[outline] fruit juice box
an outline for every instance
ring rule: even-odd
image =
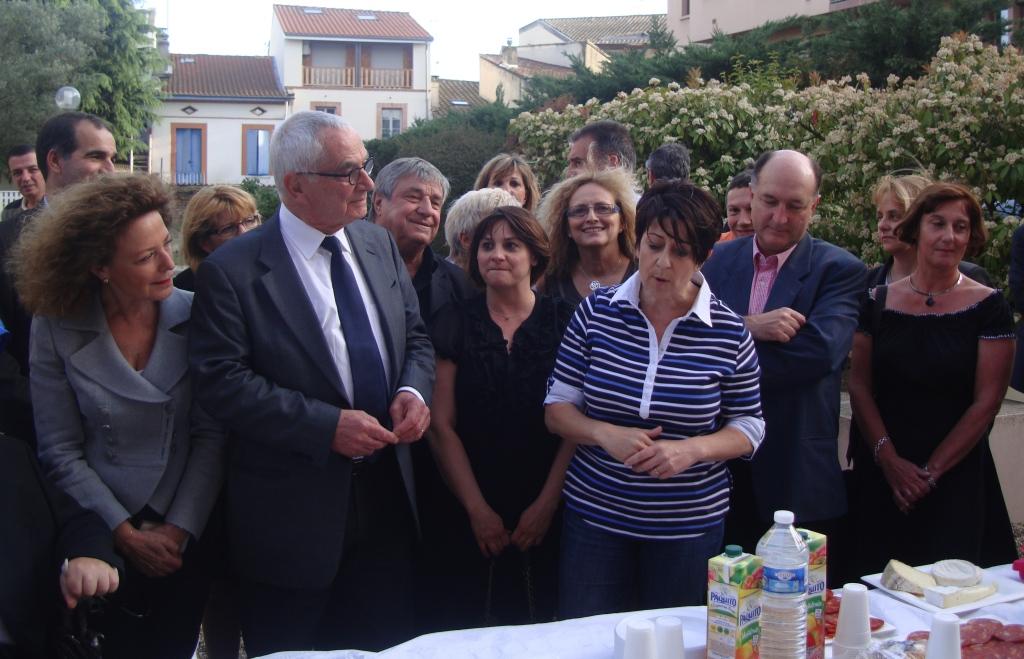
[[[827,537],[823,534],[808,530],[797,529],[807,544],[809,555],[807,577],[807,659],[825,659],[825,626],[824,615],[826,592]]]
[[[755,659],[759,657],[761,603],[761,583],[763,564],[761,557],[743,552],[737,545],[728,545],[725,553],[711,558],[708,565],[707,645],[707,659]]]

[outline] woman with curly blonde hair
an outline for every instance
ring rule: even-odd
[[[600,171],[586,171],[557,184],[544,196],[538,214],[550,237],[551,259],[541,289],[546,294],[564,299],[575,305],[598,288],[621,283],[636,271],[634,255],[635,235],[636,197],[631,178],[624,170],[614,168]]]
[[[226,185],[214,185],[202,189],[193,196],[186,207],[181,232],[182,254],[189,267],[174,278],[174,286],[193,292],[195,272],[206,257],[227,241],[259,226],[263,218],[257,210],[256,202],[250,194],[238,187]]]
[[[24,232],[12,256],[16,283],[25,307],[35,315],[31,331],[30,376],[40,463],[56,486],[101,517],[110,530],[116,550],[126,559],[122,589],[110,599],[98,630],[104,634],[104,657],[191,657],[196,643],[209,580],[198,567],[205,547],[201,537],[222,481],[223,433],[192,402],[187,365],[187,333],[192,295],[172,287],[169,191],[155,178],[138,175],[100,178],[77,185],[54,198],[50,207]]]
[[[474,184],[474,190],[480,190],[486,188],[501,188],[512,194],[520,205],[531,213],[535,212],[540,199],[540,194],[536,178],[529,165],[521,155],[502,153],[494,157],[483,166]]]

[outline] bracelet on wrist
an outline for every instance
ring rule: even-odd
[[[937,480],[931,472],[926,462],[922,467],[927,476],[927,481],[931,490],[937,489]]]
[[[879,455],[880,451],[884,444],[891,441],[887,435],[884,435],[876,441],[873,447],[873,459],[877,465],[879,461]]]

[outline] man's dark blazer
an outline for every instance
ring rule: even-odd
[[[866,268],[857,258],[840,248],[805,234],[780,270],[763,310],[768,311],[787,306],[803,314],[808,321],[788,343],[755,341],[761,372],[761,400],[766,426],[766,437],[751,463],[758,516],[767,522],[776,508],[794,511],[797,520],[827,520],[846,513],[845,491],[837,453],[840,383],[843,364],[849,352],[863,294]],[[720,244],[701,269],[716,296],[742,317],[748,314],[753,268],[753,236]]]
[[[332,583],[341,560],[353,462],[330,449],[341,409],[351,408],[316,315],[285,245],[277,214],[262,227],[226,243],[205,260],[198,271],[190,340],[190,362],[195,380],[195,398],[229,430],[230,446],[226,482],[229,552],[234,570],[244,579],[292,589],[324,589]],[[429,402],[433,384],[434,354],[419,314],[415,292],[393,239],[385,229],[361,220],[344,228],[378,308],[390,358],[390,394],[404,386],[414,387]],[[398,445],[396,454],[410,504],[415,512],[413,473],[407,445]]]
[[[18,648],[28,656],[44,656],[44,647],[52,634],[61,604],[58,582],[60,564],[65,558],[86,557],[97,558],[123,570],[123,564],[114,551],[112,534],[101,518],[80,506],[71,498],[51,485],[44,477],[29,446],[23,441],[0,434],[0,565],[0,617]]]

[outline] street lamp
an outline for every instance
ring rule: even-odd
[[[55,102],[58,108],[64,111],[75,111],[81,106],[81,94],[74,86],[63,86],[55,93]]]

